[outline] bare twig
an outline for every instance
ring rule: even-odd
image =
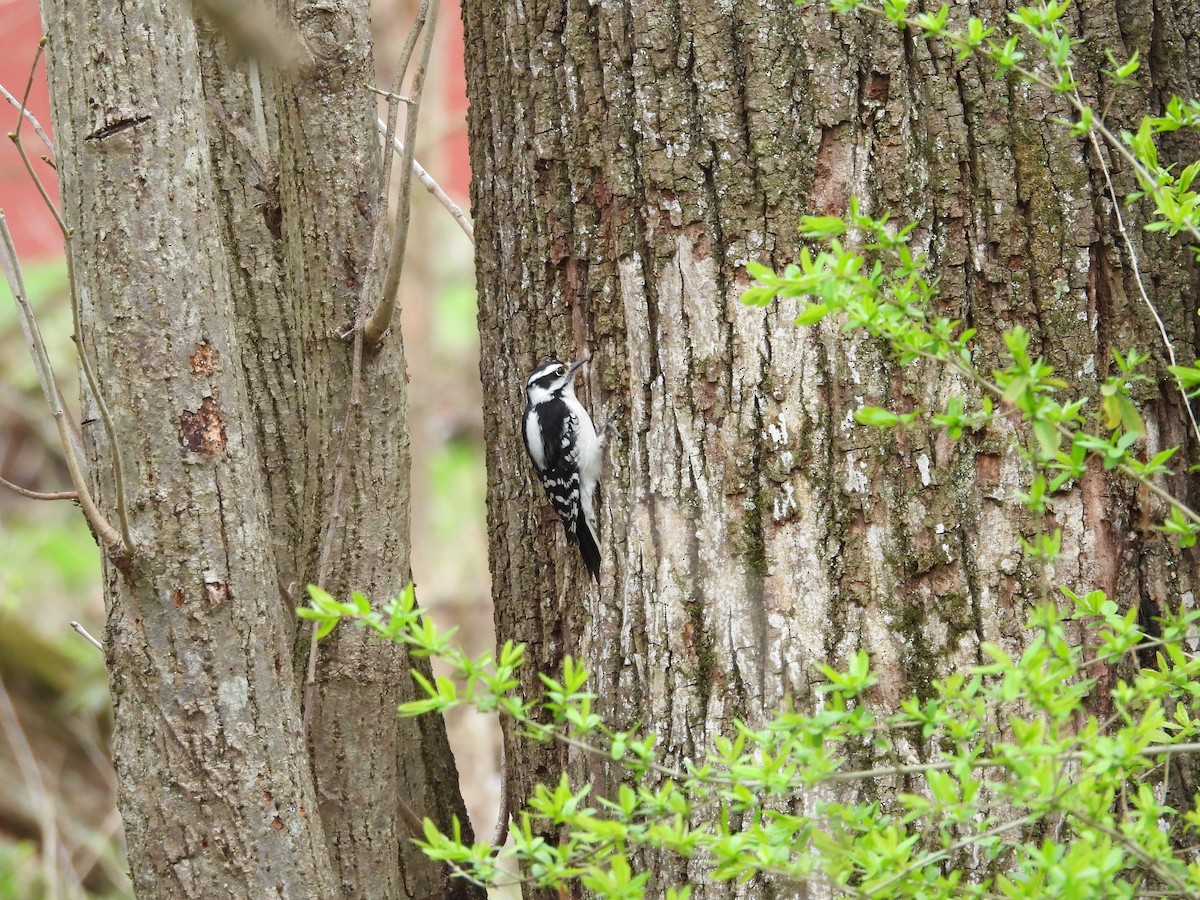
[[[0,485],[30,499],[47,501],[64,500],[78,500],[78,494],[74,491],[50,492],[41,492],[28,489],[14,483],[0,476]]]
[[[419,111],[436,27],[438,0],[429,3],[429,20],[423,44],[421,59],[414,74],[406,116],[406,127],[401,167],[401,178],[395,227],[392,237],[388,265],[379,301],[364,327],[364,335],[367,345],[373,347],[377,345],[391,324],[395,308],[397,290],[403,266],[410,216],[413,155]],[[391,144],[391,139],[385,139],[385,143]]]
[[[346,406],[342,431],[334,466],[334,480],[330,503],[330,514],[327,522],[318,563],[317,582],[322,586],[327,582],[332,558],[333,541],[341,520],[348,466],[346,459],[348,442],[354,417],[360,403],[361,364],[363,345],[361,326],[355,326],[353,342],[351,392]],[[318,636],[318,623],[314,622],[311,633],[306,670],[305,692],[302,715],[302,727],[304,735],[308,736],[315,699],[316,675],[319,649]]]
[[[502,733],[500,748],[499,770],[501,779],[500,790],[500,802],[491,845],[493,849],[500,849],[506,843],[509,833],[510,813],[508,799],[507,761],[504,743],[504,737]]]
[[[91,366],[88,356],[80,338],[79,319],[76,297],[76,283],[74,275],[73,253],[69,240],[65,248],[67,260],[69,284],[72,301],[72,309],[75,326],[73,338],[82,372],[98,410],[108,443],[113,470],[114,488],[114,504],[119,529],[126,547],[131,550],[133,545],[128,521],[122,446],[117,438],[114,422]]]
[[[385,90],[371,84],[365,85],[369,91],[383,97],[388,100],[406,104],[411,102],[410,98],[394,91]]]
[[[57,155],[52,142],[36,117],[27,109],[23,103],[19,100],[2,85],[0,85],[0,95],[19,111],[22,117],[28,120],[39,138],[49,151],[51,155]],[[54,168],[54,163],[43,155],[42,160]]]
[[[63,234],[67,261],[69,289],[71,296],[75,343],[83,374],[98,408],[108,441],[113,461],[115,495],[115,508],[122,538],[127,549],[133,547],[127,519],[127,505],[125,500],[123,459],[111,416],[79,336],[79,318],[72,249],[70,243],[71,233],[64,220],[33,168],[20,137],[21,126],[27,117],[52,154],[55,150],[38,122],[28,111],[27,106],[35,75],[37,64],[43,52],[46,41],[44,36],[39,43],[22,98],[19,102],[5,89],[4,94],[18,109],[21,114],[15,130],[10,135],[28,173]],[[78,429],[67,414],[66,423],[70,441],[64,443],[64,450],[69,453],[74,450],[82,467],[83,459]],[[11,250],[13,265],[17,265],[15,250]]]
[[[19,116],[16,129],[8,135],[15,146],[25,168],[36,187],[43,201],[52,214],[64,237],[68,237],[68,230],[60,212],[33,167],[29,157],[20,139],[21,127],[25,120],[25,116]],[[26,109],[34,80],[38,63],[44,50],[46,40],[44,36],[39,42],[19,107],[20,111]]]
[[[420,816],[418,816],[403,798],[398,795],[394,798],[399,805],[401,817],[410,833],[411,837],[419,840],[424,839],[424,823]]]
[[[422,0],[409,31],[400,55],[390,91],[383,92],[388,101],[388,113],[384,127],[385,141],[384,166],[379,195],[380,201],[379,215],[386,212],[391,183],[392,163],[392,155],[386,152],[386,145],[395,140],[398,115],[398,103],[401,101],[411,106],[413,102],[410,98],[402,96],[399,92],[411,61],[417,41],[429,15],[429,0]],[[415,121],[415,113],[411,108],[406,111],[406,133],[411,121]],[[377,258],[373,257],[372,264],[377,263]],[[418,109],[420,97],[418,93],[417,100]]]
[[[87,487],[87,480],[80,466],[47,351],[27,296],[12,237],[4,214],[0,211],[0,259],[17,307],[22,326],[45,397],[58,431],[71,481],[78,495],[78,500],[90,524],[106,548],[126,553],[130,548],[97,507]]]
[[[432,177],[414,158],[412,162],[412,171],[426,188],[441,205],[448,210],[464,233],[473,244],[474,240],[473,227],[466,217],[463,211],[449,196]],[[404,144],[398,137],[394,137],[392,143],[394,151],[404,157]],[[385,132],[385,123],[380,118],[377,122],[377,127],[381,132]]]
[[[83,626],[82,624],[76,621],[70,621],[71,628],[99,651],[104,652],[104,648],[101,642],[90,634]]]

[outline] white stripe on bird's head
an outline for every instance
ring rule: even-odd
[[[573,381],[577,372],[587,363],[587,358],[568,365],[558,360],[551,360],[536,367],[530,375],[527,384],[527,396],[530,403],[536,405],[549,399],[556,394],[564,393],[573,394]]]

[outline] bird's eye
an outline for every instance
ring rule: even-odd
[[[566,373],[567,369],[565,365],[559,365],[557,372],[558,375],[562,375]]]

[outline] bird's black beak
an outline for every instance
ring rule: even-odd
[[[578,370],[585,366],[589,360],[587,357],[571,364],[570,365],[566,374],[567,380],[572,380]]]

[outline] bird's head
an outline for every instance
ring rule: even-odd
[[[552,360],[539,365],[533,370],[528,379],[526,390],[528,401],[534,405],[556,396],[573,393],[573,381],[578,371],[588,362],[585,358],[576,362],[567,364],[557,360]]]

